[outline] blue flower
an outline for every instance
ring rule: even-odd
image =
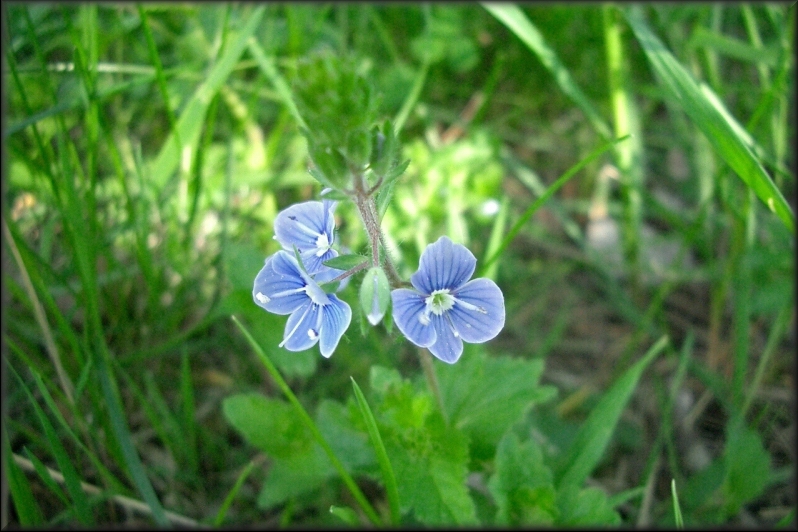
[[[322,266],[322,270],[313,276],[306,273],[291,253],[281,250],[267,259],[254,281],[253,298],[256,304],[270,312],[281,315],[290,314],[286,324],[283,341],[278,345],[292,351],[301,351],[311,348],[318,342],[322,356],[328,358],[332,355],[342,336],[351,322],[351,310],[348,304],[333,294],[326,294],[318,283],[331,280],[336,274],[335,270]]]
[[[325,268],[322,263],[337,256],[338,252],[333,250],[335,222],[333,212],[338,202],[329,200],[320,201],[310,201],[293,205],[278,213],[274,223],[275,238],[285,250],[293,253],[294,246],[298,249],[303,265],[310,274],[314,274]]]
[[[448,237],[442,236],[435,243],[428,245],[422,254],[418,271],[411,276],[411,283],[416,290],[401,288],[392,291],[393,317],[401,332],[415,345],[428,348],[433,355],[443,361],[452,364],[458,360],[463,350],[463,341],[471,343],[482,343],[495,337],[504,326],[505,314],[503,294],[497,285],[490,279],[480,278],[469,281],[475,270],[476,259],[472,253],[462,245],[453,243]]]

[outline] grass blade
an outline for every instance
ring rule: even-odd
[[[527,209],[513,226],[505,237],[501,244],[481,266],[479,277],[482,277],[491,265],[501,254],[513,239],[523,226],[532,216],[540,206],[544,203],[572,177],[580,170],[616,144],[629,138],[628,135],[609,142],[598,148],[567,171],[559,178],[531,205]]]
[[[558,483],[558,490],[569,485],[580,486],[590,474],[602,456],[623,410],[636,386],[643,371],[649,364],[668,344],[668,336],[663,336],[651,347],[645,355],[622,375],[604,395],[584,422],[567,454]]]
[[[0,427],[2,434],[2,443],[4,467],[4,480],[8,482],[8,487],[20,524],[24,527],[37,527],[44,525],[44,518],[41,509],[33,496],[29,482],[25,475],[13,459],[13,454],[5,428],[5,422]]]
[[[266,8],[265,6],[259,6],[247,17],[248,21],[245,26],[211,69],[206,79],[192,96],[178,120],[176,133],[183,142],[183,150],[193,148],[199,140],[204,117],[214,96],[231,73],[243,51],[249,39],[257,28]],[[158,187],[162,187],[177,167],[183,155],[178,146],[176,134],[172,134],[166,141],[151,168],[151,176],[154,182]]]
[[[290,88],[284,77],[280,74],[275,65],[274,60],[266,55],[256,39],[253,36],[249,41],[248,46],[260,69],[269,80],[275,89],[283,103],[301,128],[307,127],[293,99],[293,96]]]
[[[321,446],[356,500],[374,525],[382,526],[381,520],[364,495],[336,456],[310,416],[291,390],[277,369],[259,345],[244,326],[235,316],[230,316],[246,338],[278,386],[295,408],[299,416]]]
[[[86,496],[81,487],[81,481],[75,468],[55,429],[24,382],[11,365],[7,364],[34,408],[37,416],[43,429],[51,451],[64,477],[66,488],[74,504],[73,510],[75,518],[84,526],[91,526],[95,524],[93,515]]]
[[[672,479],[671,484],[671,490],[673,503],[674,513],[676,528],[680,530],[684,528],[684,524],[683,517],[681,511],[677,493],[675,479]]]
[[[382,474],[386,489],[391,512],[392,525],[400,525],[400,506],[398,490],[394,473],[380,434],[373,414],[362,392],[353,377],[350,376],[358,405],[367,427],[371,441],[375,451]]]
[[[653,69],[659,77],[662,85],[672,98],[676,100],[691,120],[700,128],[717,152],[769,209],[777,215],[791,232],[795,234],[795,225],[794,214],[781,192],[770,178],[751,149],[726,116],[719,110],[720,102],[716,97],[711,99],[706,96],[712,91],[707,87],[702,88],[646,25],[639,7],[634,6],[624,12],[628,22],[641,45]]]
[[[400,133],[410,113],[417,102],[426,79],[430,64],[429,60],[425,59],[416,77],[413,85],[394,121],[394,128],[397,136]]]
[[[227,512],[243,484],[255,466],[255,461],[250,461],[238,477],[233,487],[225,499],[214,521],[214,527],[221,527]]]
[[[551,72],[560,88],[585,114],[599,134],[606,139],[613,138],[610,129],[598,112],[572,78],[567,68],[562,64],[554,51],[545,41],[542,35],[518,6],[511,4],[501,4],[481,3],[484,8],[513,32],[539,59],[547,70]]]
[[[106,356],[110,358],[110,353],[104,353],[97,357],[97,373],[106,402],[113,432],[120,446],[126,466],[140,493],[149,507],[157,524],[161,526],[168,526],[168,520],[147,475],[143,465],[134,445],[118,399],[114,392],[113,386],[109,370],[105,360]]]

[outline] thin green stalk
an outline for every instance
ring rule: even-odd
[[[16,246],[15,241],[8,228],[5,217],[2,218],[3,232],[7,243],[17,264],[22,277],[22,282],[33,307],[35,318],[42,333],[46,349],[55,369],[63,391],[70,403],[74,405],[74,385],[62,364],[59,350],[56,345],[46,316],[32,283],[25,264]]]
[[[424,61],[419,70],[412,87],[394,121],[394,128],[397,135],[401,132],[405,122],[413,108],[416,104],[423,88],[429,68],[430,64],[429,60],[425,57]]]
[[[255,461],[250,461],[241,472],[236,481],[233,487],[223,502],[214,520],[214,527],[220,527],[224,521],[227,512],[232,504],[233,501],[251,472],[254,469]]]
[[[442,416],[447,426],[448,426],[449,422],[448,416],[442,398],[438,381],[434,367],[432,357],[426,348],[418,348],[417,350],[428,386],[435,399]]]
[[[270,359],[244,326],[234,315],[231,318],[248,341],[278,386],[295,408],[300,418],[322,448],[341,477],[343,481],[364,512],[372,523],[377,526],[382,526],[381,520],[365,496],[341,463],[312,419],[292,391]]]
[[[6,432],[6,424],[2,423],[0,427],[2,442],[4,469],[4,485],[7,481],[8,490],[19,520],[19,524],[25,527],[39,527],[45,524],[43,513],[32,493],[30,483],[12,457],[13,453]],[[3,527],[7,526],[7,521],[4,508],[4,518]]]
[[[769,362],[781,339],[793,313],[793,305],[784,305],[777,316],[774,322],[765,347],[762,352],[753,377],[751,381],[746,387],[745,399],[741,411],[741,418],[745,417],[756,395]]]
[[[140,3],[136,4],[150,55],[150,58],[155,68],[156,80],[163,99],[170,127],[174,135],[178,151],[182,152],[183,143],[180,138],[177,126],[177,120],[171,105],[162,65],[158,52],[149,24],[148,18],[146,12]]]
[[[498,249],[481,265],[479,276],[484,276],[484,273],[490,266],[499,257],[521,229],[537,210],[541,206],[558,190],[579,171],[606,151],[620,142],[627,140],[629,135],[608,142],[593,151],[590,154],[568,170],[549,187],[522,215],[519,219],[508,232]]]
[[[353,377],[350,377],[357,402],[367,427],[368,433],[375,451],[382,474],[386,490],[391,513],[391,521],[394,526],[399,526],[401,517],[400,514],[400,504],[398,490],[394,472],[383,443],[376,421],[365,397]]]
[[[632,141],[616,146],[615,151],[621,178],[621,186],[624,202],[624,212],[622,228],[624,253],[632,286],[633,299],[637,300],[640,295],[640,257],[642,214],[642,199],[643,177],[640,140],[641,134],[637,118],[638,114],[633,99],[628,90],[628,68],[621,31],[620,15],[613,5],[603,5],[602,11],[610,97],[613,112],[615,137],[632,136]]]

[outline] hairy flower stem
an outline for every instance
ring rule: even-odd
[[[435,398],[439,409],[446,425],[448,426],[449,422],[448,416],[445,410],[433,364],[432,358],[429,352],[426,348],[419,348],[417,349],[422,367],[430,390]]]
[[[362,173],[352,171],[353,176],[355,203],[360,214],[364,226],[368,234],[371,251],[371,266],[380,266],[379,247],[381,243],[386,251],[384,255],[384,266],[391,285],[395,288],[401,286],[403,282],[392,263],[387,252],[384,236],[381,230],[378,212],[374,195],[376,188],[368,189],[366,181]]]

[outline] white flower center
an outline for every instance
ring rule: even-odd
[[[450,294],[448,289],[434,290],[425,300],[427,312],[431,312],[436,315],[440,315],[452,308],[455,302],[455,298]]]
[[[316,249],[317,247],[316,256],[320,257],[329,250],[331,246],[328,238],[326,233],[321,233],[318,237],[316,241]]]

